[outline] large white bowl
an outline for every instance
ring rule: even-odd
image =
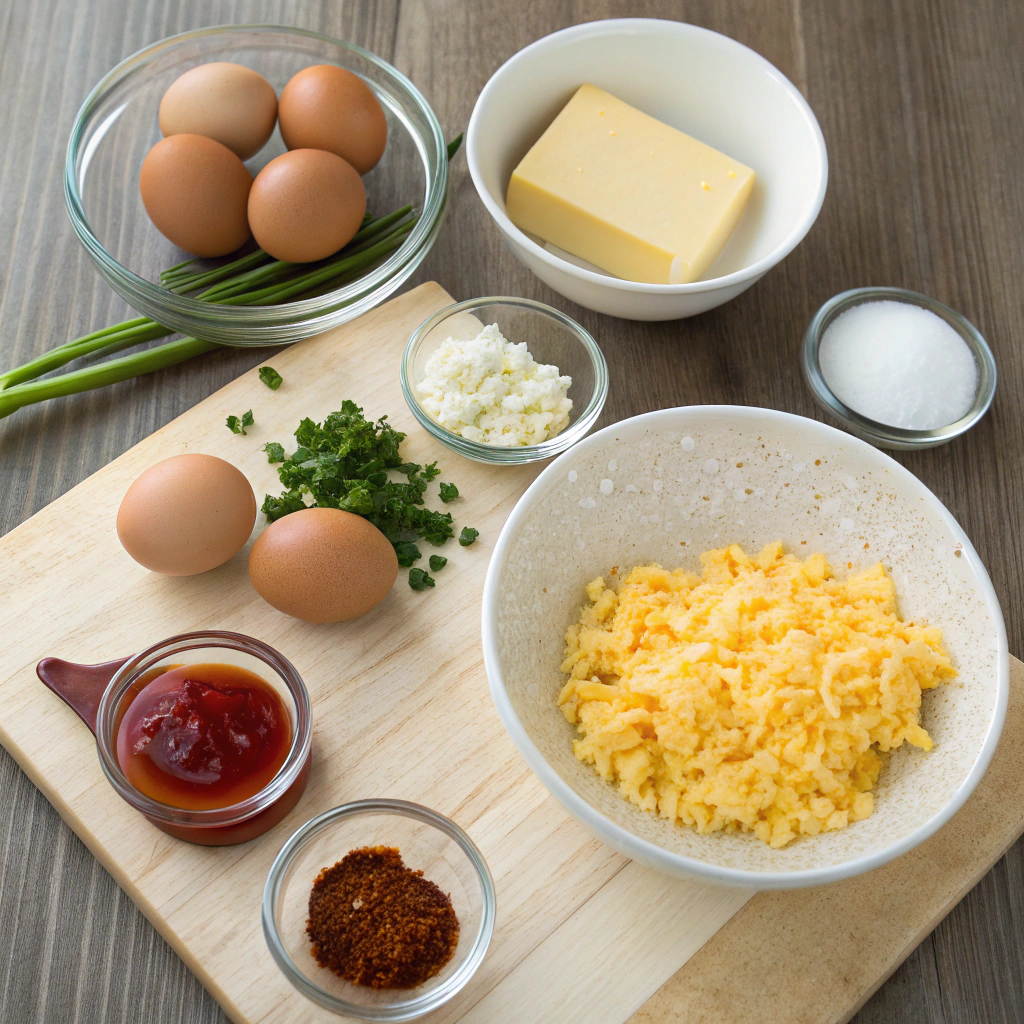
[[[578,820],[622,854],[669,873],[754,888],[787,888],[831,882],[874,868],[913,848],[947,821],[971,793],[990,762],[1003,724],[1008,696],[1008,650],[1001,612],[987,573],[965,534],[935,496],[907,470],[869,444],[819,422],[771,410],[726,406],[697,406],[648,413],[605,428],[561,455],[541,474],[516,506],[499,538],[486,579],[482,614],[484,657],[493,698],[512,739],[545,786]],[[636,808],[572,754],[574,731],[557,708],[565,630],[577,617],[587,582],[618,565],[620,573],[645,562],[697,568],[700,552],[737,542],[751,552],[776,539],[796,553],[823,552],[840,572],[881,561],[892,574],[903,616],[940,626],[960,679],[924,694],[922,718],[936,745],[928,754],[906,744],[892,755],[875,791],[875,811],[867,820],[774,850],[749,834],[701,834]]]
[[[514,254],[555,291],[588,308],[629,320],[664,320],[691,316],[725,303],[751,286],[795,248],[815,222],[827,185],[827,151],[817,120],[802,95],[780,71],[751,49],[723,35],[685,23],[648,19],[619,19],[582,24],[544,37],[514,55],[494,73],[476,102],[467,133],[467,157],[474,185]],[[704,280],[688,284],[665,285],[631,282],[578,266],[548,251],[542,242],[514,226],[505,212],[505,196],[512,171],[575,91],[582,83],[591,82],[651,115],[723,151],[756,170],[755,188],[739,226]]]

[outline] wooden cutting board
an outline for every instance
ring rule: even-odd
[[[861,879],[809,893],[756,894],[669,879],[623,859],[589,836],[546,794],[506,737],[490,700],[479,647],[479,604],[487,561],[504,519],[537,470],[480,466],[451,455],[416,426],[401,397],[396,367],[406,339],[417,323],[452,300],[437,284],[425,284],[350,324],[274,355],[272,362],[286,383],[272,393],[250,372],[163,428],[0,540],[0,741],[237,1023],[329,1022],[338,1019],[297,995],[277,969],[264,946],[259,901],[270,863],[289,834],[312,815],[352,799],[387,796],[422,802],[450,816],[469,831],[489,862],[497,886],[498,920],[489,955],[469,986],[432,1020],[486,1024],[645,1022],[801,1020],[816,1024],[845,1019],[1024,828],[1024,782],[1009,769],[1007,751],[1024,736],[1024,679],[1017,664],[1006,739],[978,793],[937,837],[900,861]],[[143,571],[120,549],[114,529],[116,508],[129,483],[147,466],[171,455],[195,450],[224,457],[246,472],[258,496],[279,486],[260,448],[268,439],[287,443],[302,416],[321,418],[347,398],[357,401],[371,418],[384,414],[410,435],[402,452],[417,462],[436,461],[464,495],[452,508],[458,524],[478,527],[481,538],[468,550],[450,543],[434,590],[416,594],[401,579],[382,606],[355,622],[317,628],[288,619],[259,600],[246,577],[246,553],[202,577],[170,579]],[[309,788],[290,818],[264,837],[242,847],[211,849],[183,844],[159,832],[120,801],[103,778],[89,731],[35,677],[34,666],[45,654],[90,663],[127,655],[176,632],[220,627],[259,636],[283,652],[306,679],[314,708],[314,766]],[[224,418],[252,408],[256,422],[245,437],[229,433]]]

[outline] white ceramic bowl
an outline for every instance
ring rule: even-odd
[[[700,406],[651,412],[610,426],[585,439],[553,462],[522,497],[502,530],[489,568],[483,598],[483,647],[491,691],[504,724],[530,766],[555,797],[585,826],[624,855],[669,873],[753,888],[790,888],[834,881],[872,869],[913,848],[944,824],[972,792],[992,758],[1005,717],[1009,671],[1007,642],[1000,608],[984,567],[963,531],[934,495],[906,469],[867,443],[814,420],[769,410],[727,406]],[[565,630],[577,616],[586,583],[617,565],[622,573],[638,563],[697,568],[700,552],[737,542],[751,552],[776,539],[795,552],[823,551],[833,566],[884,564],[893,576],[903,617],[940,625],[960,679],[924,694],[923,723],[936,744],[928,754],[906,744],[892,755],[875,791],[875,810],[869,818],[842,830],[796,840],[778,851],[748,834],[701,834],[635,808],[572,754],[574,731],[557,708]],[[610,495],[600,489],[603,479],[613,482]]]
[[[648,19],[619,19],[582,24],[544,37],[514,55],[492,76],[476,102],[467,133],[467,157],[474,185],[514,254],[552,289],[587,308],[631,320],[664,320],[692,316],[725,303],[751,286],[795,248],[815,222],[828,184],[825,142],[813,112],[795,86],[763,57],[729,37],[685,23]],[[624,281],[574,264],[548,251],[542,242],[515,227],[505,213],[505,194],[513,169],[575,91],[582,83],[591,82],[651,115],[723,151],[756,170],[755,188],[739,226],[703,280],[677,286]]]

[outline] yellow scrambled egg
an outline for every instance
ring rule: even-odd
[[[558,698],[563,712],[579,733],[574,753],[639,807],[706,832],[722,830],[751,832],[775,848],[870,816],[883,754],[906,742],[927,751],[933,744],[920,723],[921,692],[956,676],[942,645],[941,629],[899,618],[893,583],[880,564],[840,582],[820,553],[801,561],[774,542],[752,559],[737,545],[702,554],[702,576],[652,565],[633,569],[614,592],[600,577],[587,586],[588,604],[568,633],[564,670],[570,677]]]

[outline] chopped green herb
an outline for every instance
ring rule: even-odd
[[[479,535],[479,531],[473,528],[468,527],[464,527],[461,532],[459,538],[459,544],[463,546],[469,546],[476,540]]]
[[[283,383],[283,379],[279,373],[273,368],[269,366],[264,366],[259,369],[259,379],[269,388],[276,391]]]
[[[226,424],[231,431],[236,434],[245,435],[247,432],[245,428],[254,424],[254,420],[252,410],[248,410],[240,418],[234,415],[228,416],[226,420]]]
[[[287,458],[282,445],[272,442],[264,446],[270,462],[279,463],[278,474],[285,489],[280,495],[266,495],[261,509],[270,522],[310,506],[337,508],[361,515],[383,532],[394,548],[400,566],[411,568],[422,556],[419,541],[438,547],[455,536],[452,514],[425,508],[424,497],[428,484],[441,473],[435,462],[424,466],[403,460],[398,449],[406,436],[392,427],[385,416],[374,422],[366,420],[360,407],[349,400],[319,424],[306,417],[294,432],[299,447]],[[416,590],[435,585],[424,569],[412,569],[410,583]],[[454,484],[441,484],[442,500],[449,501],[459,493]],[[448,560],[431,557],[430,568],[435,571]],[[478,535],[474,529],[470,541],[464,529],[459,543],[469,544]]]
[[[409,584],[411,588],[418,591],[422,591],[428,587],[435,587],[435,581],[426,571],[421,568],[411,568],[409,572]]]
[[[437,572],[444,568],[448,561],[446,557],[434,554],[429,557],[429,567],[432,572]]]
[[[393,545],[395,549],[399,566],[406,567],[412,566],[421,556],[421,552],[417,546],[412,541],[399,541]]]
[[[272,464],[283,462],[286,456],[282,445],[277,442],[269,442],[262,447],[263,451],[267,453],[267,461]]]

